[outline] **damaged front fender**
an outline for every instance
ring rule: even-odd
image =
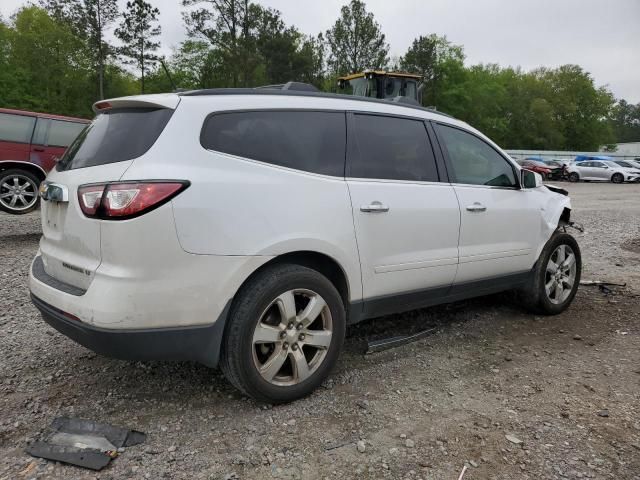
[[[545,244],[559,227],[570,225],[571,206],[571,202],[569,197],[565,190],[550,186],[546,186],[547,194],[542,202],[541,211],[541,234],[544,240],[538,247],[536,254],[536,258],[539,256]]]

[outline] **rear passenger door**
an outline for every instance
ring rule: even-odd
[[[458,238],[460,223],[460,211],[454,191],[449,183],[440,183],[437,164],[425,123],[420,120],[399,117],[354,113],[348,116],[348,156],[346,174],[351,200],[362,273],[364,299],[370,300],[368,309],[384,296],[430,290],[432,295],[438,297],[446,294],[455,276],[458,259]],[[409,309],[428,298],[428,292],[421,292],[414,298],[403,297],[401,307]],[[374,313],[381,314],[403,308],[378,302]]]

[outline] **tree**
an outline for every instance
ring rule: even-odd
[[[283,83],[291,80],[306,81],[321,83],[318,76],[323,74],[324,57],[321,39],[303,36],[295,27],[285,25],[279,11],[244,0],[183,0],[183,6],[191,9],[184,12],[183,16],[188,33],[194,42],[205,41],[211,46],[207,59],[208,65],[214,65],[215,73],[210,80],[215,84],[221,86],[248,87],[263,84]]]
[[[156,61],[157,57],[153,54],[159,47],[159,42],[154,42],[153,38],[161,34],[161,27],[155,24],[158,20],[159,10],[143,0],[129,0],[126,5],[126,10],[123,15],[123,19],[120,25],[114,32],[116,36],[124,45],[119,49],[120,54],[129,59],[127,63],[135,65],[141,72],[141,93],[145,92],[145,69]]]
[[[606,119],[614,103],[614,96],[604,87],[596,88],[593,79],[590,74],[577,65],[564,65],[554,70],[540,69],[537,73],[540,80],[548,85],[550,96],[549,100],[552,105],[562,133],[565,139],[565,143],[563,147],[569,150],[596,150],[602,145],[612,142],[613,135]]]
[[[241,76],[245,78],[241,81],[246,84],[249,74],[250,65],[246,54],[249,34],[251,27],[250,17],[252,13],[251,4],[246,0],[182,0],[183,7],[199,7],[182,13],[188,35],[193,38],[207,40],[220,54],[229,76],[233,87],[240,86]]]
[[[610,114],[609,123],[614,134],[617,143],[626,142],[636,142],[640,141],[640,103],[636,105],[631,104],[622,99],[617,102],[612,109]]]
[[[40,4],[50,12],[54,18],[67,22],[71,26],[75,33],[81,37],[86,38],[88,50],[92,58],[97,80],[98,99],[104,99],[104,71],[106,61],[112,50],[111,46],[104,40],[106,30],[119,16],[117,0],[40,0]]]
[[[91,69],[86,49],[83,43],[66,24],[58,22],[43,9],[33,6],[21,8],[12,18],[12,25],[0,27],[0,36],[6,36],[7,42],[0,43],[0,62],[5,62],[6,66],[0,69],[0,104],[17,108],[84,116],[90,114],[90,106],[94,99],[88,93],[88,80]]]
[[[360,0],[351,0],[350,4],[342,7],[340,17],[326,34],[330,52],[328,63],[332,72],[337,75],[359,72],[365,69],[380,69],[385,67],[388,62],[389,47],[379,25],[375,20],[374,15],[366,10],[364,2]]]
[[[423,97],[423,105],[438,106],[439,101],[438,95],[441,83],[447,81],[445,77],[446,72],[463,68],[464,54],[461,46],[451,44],[446,37],[440,37],[435,34],[427,36],[421,36],[415,39],[405,55],[400,58],[400,69],[422,75],[425,86]]]

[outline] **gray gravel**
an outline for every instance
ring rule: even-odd
[[[351,328],[341,360],[334,375],[313,396],[287,406],[260,405],[239,395],[217,371],[190,363],[126,362],[102,358],[77,345],[45,325],[28,299],[27,272],[39,239],[38,212],[17,218],[0,213],[0,444],[0,479],[42,478],[91,479],[371,478],[456,479],[466,464],[465,479],[640,478],[640,240],[640,185],[570,184],[575,220],[585,225],[586,233],[577,235],[586,261],[583,278],[630,283],[607,296],[594,287],[583,287],[568,312],[549,319],[523,313],[510,293],[378,319]],[[142,430],[148,434],[147,443],[126,449],[106,470],[98,473],[30,458],[23,449],[56,415],[78,416]],[[390,351],[364,357],[363,341],[398,332],[413,332],[436,326],[434,334],[425,340]]]

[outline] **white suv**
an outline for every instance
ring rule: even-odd
[[[194,360],[213,367],[219,363],[228,379],[246,394],[263,401],[284,403],[310,393],[330,372],[342,347],[346,325],[373,317],[518,288],[529,308],[543,314],[560,313],[571,303],[579,283],[582,261],[577,243],[562,227],[569,223],[570,203],[565,191],[541,184],[539,175],[519,168],[498,146],[465,123],[427,109],[387,101],[291,91],[232,89],[120,98],[96,103],[97,118],[76,140],[41,187],[43,236],[30,273],[31,296],[47,323],[91,350],[117,358]]]

